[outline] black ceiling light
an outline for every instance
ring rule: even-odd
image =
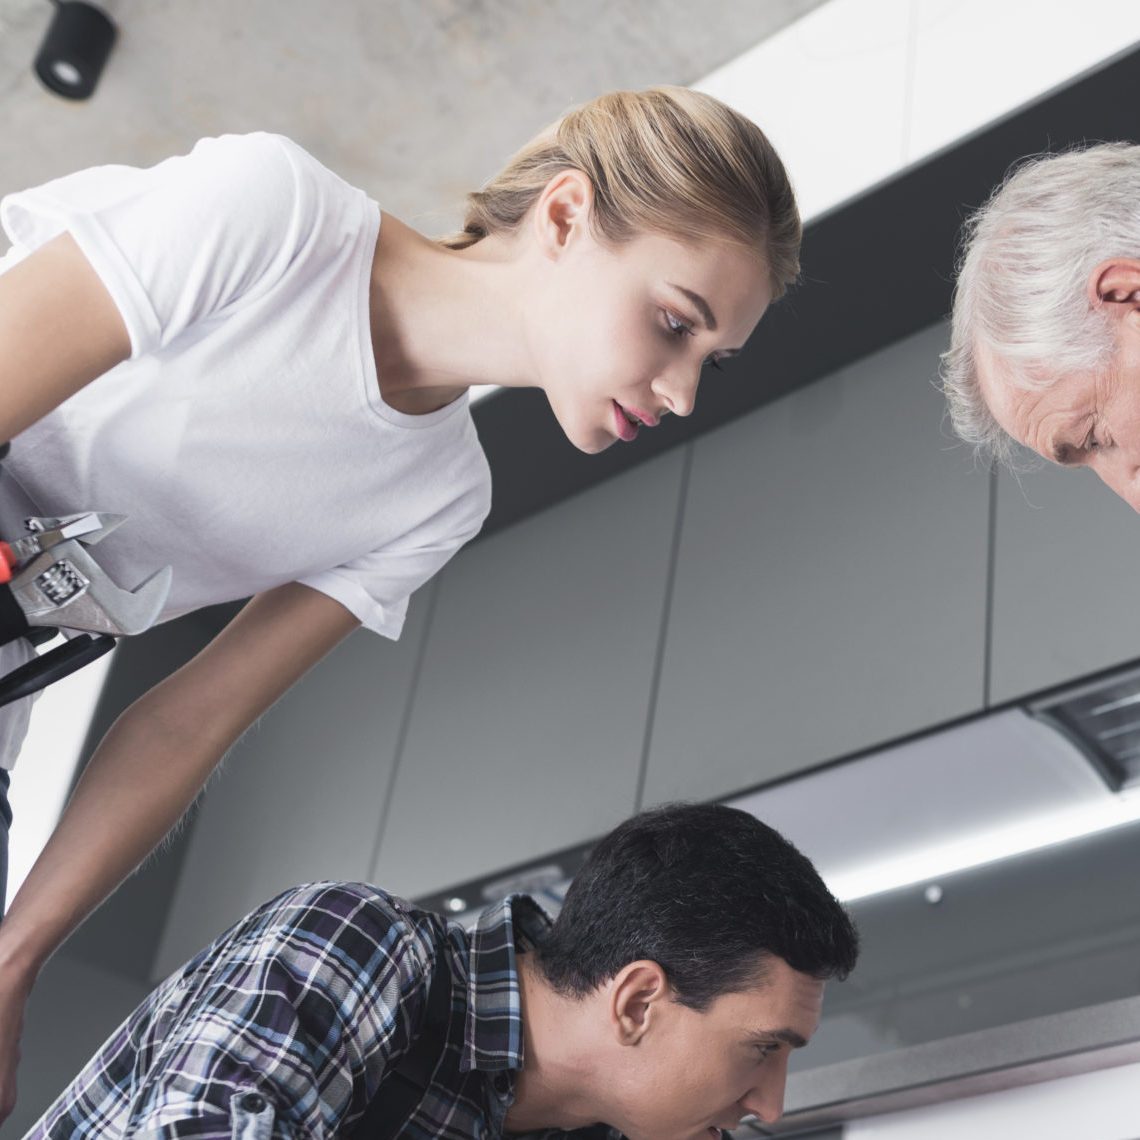
[[[107,14],[94,5],[81,0],[55,0],[56,10],[34,64],[34,70],[44,85],[57,94],[72,99],[80,100],[89,98],[94,91],[117,36],[117,28]]]

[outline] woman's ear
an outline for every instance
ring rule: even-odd
[[[550,179],[537,200],[533,217],[535,235],[544,254],[557,258],[580,237],[589,234],[590,216],[593,204],[593,186],[588,176],[580,170],[571,168],[561,171]]]
[[[640,960],[628,964],[613,978],[608,987],[611,1026],[620,1045],[637,1045],[661,1018],[666,1003],[672,1001],[672,989],[663,969],[658,963],[650,960]]]

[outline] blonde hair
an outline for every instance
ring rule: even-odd
[[[447,248],[463,249],[490,235],[515,231],[551,178],[566,168],[585,172],[594,187],[593,226],[599,237],[616,246],[644,233],[657,233],[683,241],[728,240],[761,254],[770,274],[774,300],[798,277],[802,226],[788,175],[775,150],[757,125],[711,96],[681,87],[656,87],[641,91],[617,91],[602,96],[572,110],[522,148],[494,178],[469,196],[463,232],[440,240]]]
[[[1140,146],[1120,142],[1095,145],[1056,155],[1033,156],[1017,166],[964,227],[953,305],[950,350],[942,357],[942,384],[955,432],[980,453],[1012,466],[1017,448],[996,421],[980,390],[977,371],[979,350],[1001,370],[1001,382],[1024,390],[1042,390],[1066,376],[1102,368],[1114,355],[1112,331],[1102,311],[1090,303],[1085,289],[1094,266],[1115,255],[1140,256]]]

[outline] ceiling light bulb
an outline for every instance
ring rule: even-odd
[[[117,27],[100,8],[83,0],[57,0],[53,17],[34,63],[34,69],[41,82],[52,91],[69,99],[87,99],[93,94],[117,36]]]
[[[82,76],[79,70],[72,64],[63,60],[52,61],[51,69],[56,78],[70,86],[78,86],[82,81]]]

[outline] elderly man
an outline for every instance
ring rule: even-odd
[[[1004,461],[1018,443],[1058,464],[1089,467],[1120,497],[1140,511],[1140,146],[1116,142],[1029,161],[1014,172],[967,225],[954,302],[951,347],[944,360],[943,378],[954,427],[962,438]]]
[[[442,1136],[482,1140],[510,1133],[625,1135],[634,1140],[706,1140],[751,1114],[768,1123],[780,1117],[789,1051],[807,1044],[818,1024],[825,978],[846,976],[856,961],[857,937],[848,917],[805,857],[774,831],[744,812],[718,805],[675,805],[633,817],[601,841],[579,873],[553,926],[533,901],[518,895],[487,910],[471,932],[363,884],[325,883],[293,889],[250,914],[159,987],[124,1024],[48,1111],[27,1140],[97,1136],[264,1140]]]

